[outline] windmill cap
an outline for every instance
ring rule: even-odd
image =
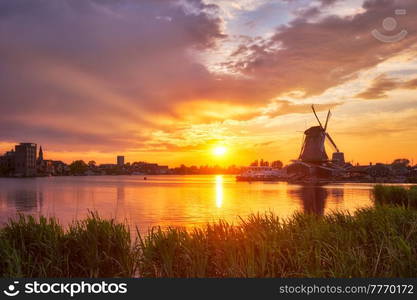
[[[315,127],[311,127],[304,132],[307,135],[319,135],[323,134],[324,131],[322,127],[320,126],[313,126]]]

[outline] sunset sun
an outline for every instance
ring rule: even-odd
[[[223,146],[215,146],[217,147],[213,148],[213,155],[218,156],[224,156],[227,152],[227,148]]]

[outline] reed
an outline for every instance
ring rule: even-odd
[[[129,228],[125,224],[117,223],[113,220],[104,220],[99,217],[97,213],[90,213],[89,217],[82,221],[78,221],[70,225],[65,237],[66,248],[70,250],[67,253],[69,263],[68,268],[70,276],[85,277],[126,277],[133,276],[135,272],[134,266],[135,266],[136,255],[132,248]]]
[[[408,203],[410,208],[412,208],[417,209],[417,186],[414,186],[410,188],[408,196]]]
[[[8,224],[1,229],[0,236],[0,272],[2,276],[13,277],[60,277],[68,274],[62,268],[63,263],[67,259],[64,250],[64,233],[62,227],[57,223],[55,219],[42,217],[36,219],[31,216],[20,215],[17,220],[10,220]]]
[[[22,215],[16,221],[11,221],[0,229],[0,276],[5,277],[172,277],[194,278],[213,277],[219,278],[230,277],[417,277],[417,211],[403,206],[378,205],[374,208],[358,210],[354,215],[336,212],[326,216],[318,216],[299,213],[290,218],[282,219],[271,213],[252,215],[235,224],[220,221],[190,230],[182,228],[152,228],[144,235],[131,241],[128,226],[109,220],[103,220],[97,214],[91,213],[86,220],[71,224],[66,230],[53,219],[27,217]]]
[[[375,185],[373,191],[373,199],[376,205],[389,205],[402,206],[412,208],[417,208],[417,186],[413,186],[407,189],[407,188],[399,186],[395,186]]]
[[[133,276],[136,257],[135,253],[132,249],[129,230],[124,224],[118,224],[113,220],[103,220],[95,213],[91,213],[86,220],[75,222],[69,226],[66,231],[54,218],[41,217],[36,219],[32,216],[19,215],[17,220],[10,220],[7,225],[0,229],[0,276],[5,277],[124,277]]]
[[[139,268],[141,276],[148,277],[376,277],[404,277],[417,275],[417,212],[403,208],[382,207],[375,209],[367,209],[359,211],[354,215],[338,213],[323,217],[310,215],[298,214],[289,219],[283,220],[271,214],[261,215],[253,215],[234,226],[225,222],[220,222],[188,232],[184,229],[173,228],[163,231],[159,229],[150,231],[140,248],[142,252]]]

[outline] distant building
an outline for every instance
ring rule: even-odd
[[[117,156],[117,164],[119,167],[123,167],[125,164],[125,157],[123,156]]]
[[[162,165],[164,166],[159,166],[159,170],[161,174],[168,174],[169,172],[169,167],[166,165]]]
[[[99,167],[101,169],[111,169],[116,168],[117,165],[115,164],[100,164]]]
[[[14,159],[14,176],[36,176],[36,159],[37,145],[34,143],[21,143],[15,146]]]
[[[264,161],[262,158],[259,164],[259,166],[268,167],[269,167],[269,162],[268,161]]]
[[[258,160],[256,160],[250,164],[250,166],[254,166],[255,167],[259,166],[259,164]]]
[[[167,166],[161,166],[155,163],[137,162],[135,162],[131,164],[130,170],[132,173],[149,174],[157,175],[158,174],[168,174],[169,172],[169,167]]]
[[[15,163],[14,164],[15,158],[15,153],[13,148],[12,150],[7,152],[2,156],[0,156],[0,176],[12,176],[13,174]]]
[[[40,162],[42,162],[44,159],[43,155],[43,151],[42,146],[40,146],[39,153],[37,160]]]
[[[279,160],[275,161],[274,160],[271,164],[271,167],[277,169],[282,169],[283,165],[283,163]]]
[[[37,175],[42,176],[48,176],[55,175],[54,165],[54,161],[50,160],[45,160],[44,158],[42,146],[40,146],[39,151],[38,157],[36,161],[37,161]]]

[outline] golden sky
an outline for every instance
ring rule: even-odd
[[[127,161],[147,161],[176,166],[181,164],[212,165],[245,165],[258,158],[288,161],[298,157],[304,129],[318,124],[309,108],[314,102],[320,118],[324,121],[328,108],[332,110],[329,132],[348,161],[363,163],[388,162],[403,156],[417,162],[417,26],[416,22],[417,4],[416,0],[239,0],[230,0],[100,1],[34,0],[30,1],[2,1],[0,5],[0,49],[2,64],[0,71],[1,109],[0,129],[0,151],[9,150],[15,143],[23,141],[35,142],[43,146],[46,158],[70,162],[75,159],[94,160],[99,163],[114,162],[116,155],[124,154]],[[408,31],[406,37],[390,44],[377,39],[371,34],[374,29],[387,36],[394,36],[404,30]],[[213,155],[213,147],[227,147],[225,155]],[[334,150],[327,144],[328,155]],[[395,14],[398,9],[406,10],[401,14]]]

